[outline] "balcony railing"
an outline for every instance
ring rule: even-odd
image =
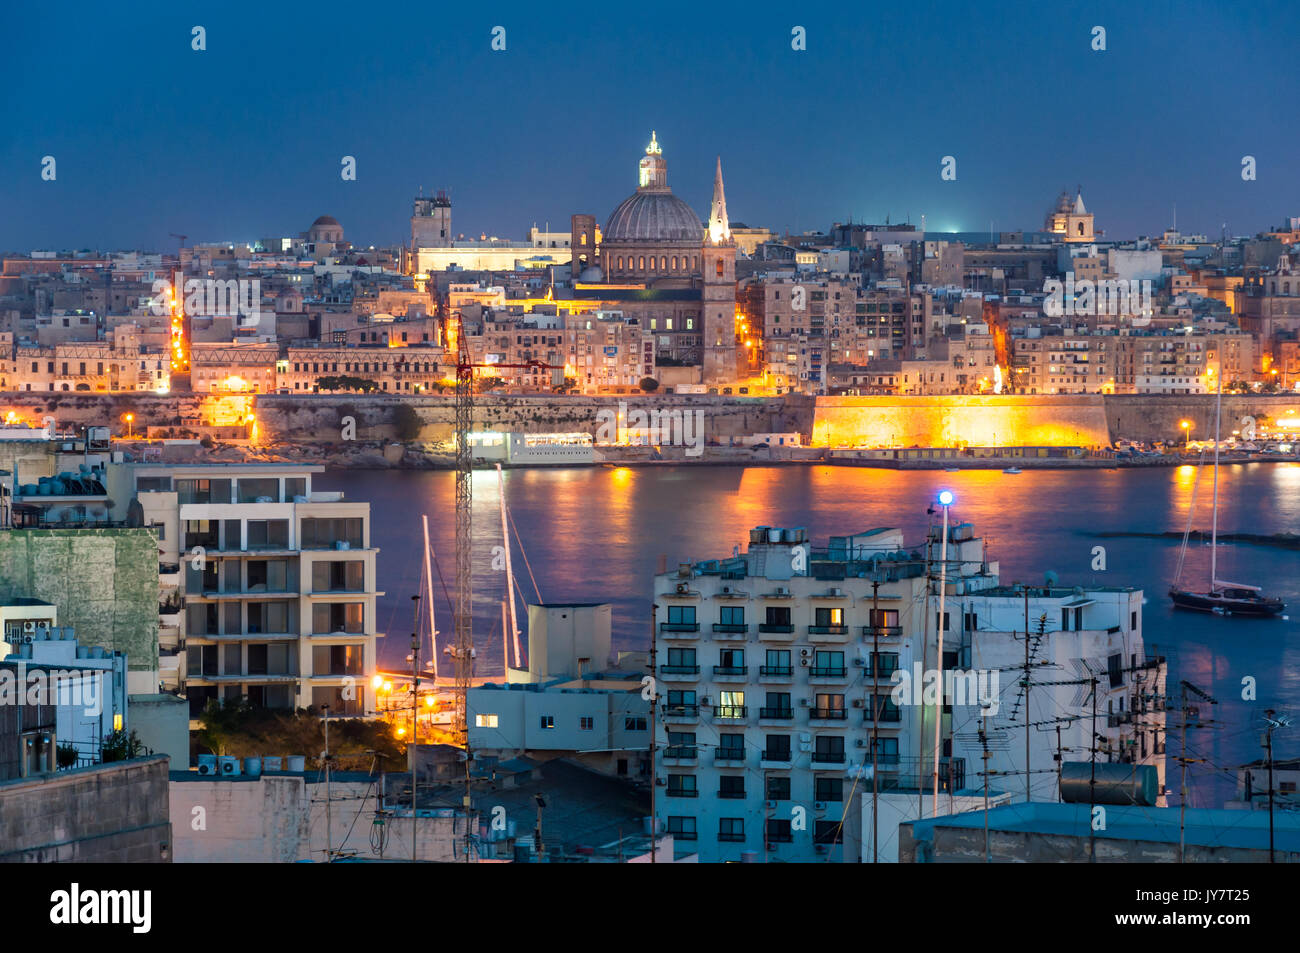
[[[792,677],[793,673],[793,666],[767,666],[765,665],[760,667],[759,672],[760,676],[775,677]]]
[[[744,842],[744,837],[743,833],[725,832],[719,832],[718,837],[719,842]]]
[[[812,708],[810,711],[810,717],[815,719],[834,720],[846,720],[847,710],[842,708]]]
[[[665,665],[660,666],[661,675],[698,675],[700,671],[699,665]]]
[[[666,792],[668,797],[675,797],[698,798],[698,789],[676,788],[669,786]]]
[[[761,757],[761,761],[774,762],[789,762],[793,758],[790,749],[779,749],[777,750],[763,750]]]
[[[862,635],[869,638],[877,636],[882,638],[901,635],[902,631],[902,625],[866,625],[862,627]]]
[[[740,623],[714,623],[711,630],[716,633],[720,633],[743,634],[748,632],[749,628],[748,624]]]
[[[758,627],[760,633],[794,633],[794,624],[760,623]]]
[[[808,630],[809,634],[823,634],[840,635],[847,634],[848,630],[848,625],[809,625]]]
[[[665,716],[670,717],[696,717],[699,713],[699,706],[694,704],[686,705],[672,705],[670,704],[665,706]]]
[[[723,719],[741,719],[747,717],[747,706],[725,705],[720,705],[715,708],[715,717]]]
[[[744,762],[746,754],[745,749],[741,748],[717,748],[714,753],[714,762]]]
[[[742,789],[720,789],[717,793],[718,799],[730,799],[743,800],[746,796],[746,792]]]
[[[664,748],[664,758],[672,758],[680,760],[695,760],[698,755],[698,750],[697,746],[691,745],[675,745]]]
[[[845,751],[814,751],[811,756],[812,763],[818,763],[841,764],[845,762]]]
[[[748,666],[732,666],[714,665],[713,670],[714,676],[746,676],[748,672]]]
[[[764,719],[793,720],[794,714],[794,708],[760,708],[760,718]]]
[[[810,669],[809,673],[811,677],[843,678],[847,677],[847,668],[842,666],[823,666],[821,667],[814,667]]]
[[[662,622],[660,625],[660,632],[699,632],[700,627],[698,623],[675,622]]]

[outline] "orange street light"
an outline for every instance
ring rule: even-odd
[[[1189,449],[1190,431],[1192,426],[1191,422],[1187,420],[1180,421],[1180,426],[1185,432],[1185,450]]]
[[[132,427],[134,416],[131,412],[124,415],[124,419],[128,426],[128,438],[133,437],[133,429]]]

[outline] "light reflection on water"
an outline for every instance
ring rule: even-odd
[[[1041,582],[1046,571],[1055,571],[1062,584],[1134,585],[1146,590],[1145,642],[1170,658],[1170,707],[1178,706],[1177,680],[1186,678],[1219,699],[1213,713],[1220,727],[1190,732],[1189,751],[1219,767],[1192,767],[1193,804],[1209,805],[1232,795],[1231,766],[1259,758],[1260,715],[1267,706],[1300,714],[1300,551],[1226,543],[1219,551],[1219,577],[1259,585],[1289,602],[1289,620],[1242,620],[1172,611],[1166,593],[1176,571],[1179,538],[1097,537],[1101,532],[1183,533],[1197,480],[1194,529],[1210,529],[1211,474],[1192,467],[1081,471],[957,472],[795,466],[748,468],[722,467],[604,468],[505,471],[504,480],[510,514],[523,537],[527,562],[515,551],[514,568],[521,589],[534,599],[534,581],[547,602],[605,601],[614,605],[615,649],[645,649],[648,645],[651,577],[661,563],[726,556],[747,545],[748,531],[757,525],[806,526],[817,547],[828,537],[880,526],[900,526],[909,544],[923,539],[929,503],[941,487],[954,491],[953,519],[972,522],[1000,566],[1003,581]],[[454,475],[445,471],[332,471],[316,478],[317,489],[343,489],[349,499],[372,502],[372,541],[381,548],[379,628],[395,637],[381,640],[380,663],[401,668],[408,649],[411,598],[420,576],[420,513],[427,513],[441,577],[434,585],[440,630],[450,632],[452,617],[441,585],[454,586]],[[1248,464],[1221,467],[1219,531],[1268,534],[1300,531],[1300,464]],[[496,472],[475,471],[474,557],[478,672],[501,673],[500,605],[505,573],[492,571],[492,547],[501,543]],[[1196,586],[1209,578],[1209,546],[1192,544],[1187,555],[1183,583]],[[1275,735],[1277,758],[1300,756],[1300,728],[1294,739]],[[1168,755],[1178,754],[1177,714],[1170,713]],[[1092,549],[1106,547],[1107,571],[1091,571]],[[1256,701],[1241,699],[1247,676],[1257,680]],[[1177,790],[1177,766],[1171,759],[1167,780]]]

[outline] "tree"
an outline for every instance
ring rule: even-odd
[[[102,761],[106,763],[127,760],[139,757],[144,753],[144,746],[133,729],[129,735],[124,730],[118,729],[105,736],[102,747]]]
[[[393,411],[391,422],[398,440],[404,442],[417,440],[423,428],[423,420],[415,409],[409,404],[404,402],[398,404]]]
[[[645,377],[640,380],[639,385],[641,390],[645,393],[654,393],[660,385],[656,379],[649,377]]]

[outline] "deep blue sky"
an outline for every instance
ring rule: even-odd
[[[926,219],[930,230],[1037,229],[1059,190],[1079,184],[1108,237],[1157,233],[1170,224],[1174,202],[1182,231],[1252,233],[1300,212],[1300,125],[1294,121],[1299,13],[1292,2],[1209,3],[1187,0],[1105,2],[768,4],[646,3],[622,4],[14,3],[0,30],[0,81],[6,104],[0,136],[0,249],[89,247],[175,249],[168,232],[186,232],[192,241],[243,240],[302,232],[318,214],[333,214],[357,244],[386,244],[407,238],[411,199],[420,185],[451,190],[455,231],[519,238],[532,222],[564,228],[572,211],[592,212],[602,221],[635,184],[635,164],[652,128],[658,129],[675,191],[707,216],[714,156],[722,153],[731,218],[780,230],[824,229],[834,220]],[[1242,182],[1239,163],[1246,153],[1258,158],[1258,182]],[[358,181],[340,181],[341,156],[357,156]],[[190,27],[206,26],[208,51],[190,51]],[[790,50],[790,28],[807,27],[808,52]],[[957,182],[939,181],[943,155],[957,157]],[[490,29],[507,27],[507,52],[490,51]],[[41,156],[57,158],[57,182],[40,180]],[[1107,52],[1090,50],[1094,24],[1107,27]]]

